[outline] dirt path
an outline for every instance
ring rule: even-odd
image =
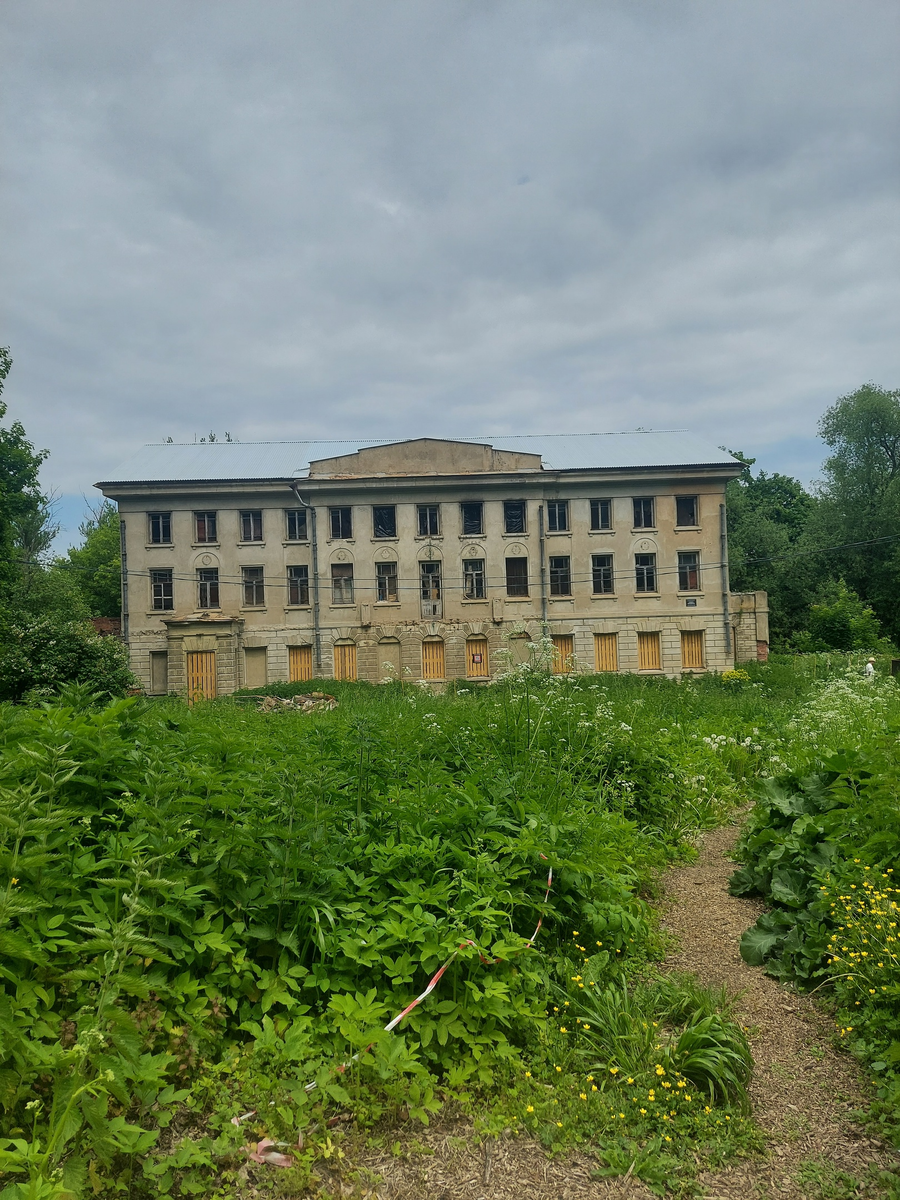
[[[675,936],[676,947],[666,960],[666,969],[694,972],[705,985],[725,988],[738,999],[735,1011],[748,1030],[756,1067],[751,1092],[754,1116],[770,1139],[767,1157],[744,1161],[701,1177],[702,1195],[711,1200],[791,1200],[877,1194],[834,1189],[837,1171],[861,1179],[871,1164],[900,1166],[897,1156],[851,1123],[847,1114],[863,1102],[859,1073],[851,1059],[832,1050],[833,1025],[809,998],[800,997],[740,959],[739,938],[763,910],[758,902],[729,896],[726,883],[735,866],[728,857],[740,830],[735,823],[704,835],[695,864],[670,871],[664,879],[663,926]],[[367,1187],[325,1179],[333,1195],[368,1196],[386,1200],[647,1200],[652,1195],[638,1180],[592,1180],[589,1175],[596,1164],[592,1156],[577,1154],[549,1160],[537,1144],[523,1138],[500,1139],[485,1146],[472,1141],[470,1124],[444,1119],[430,1128],[399,1133],[398,1154],[369,1150],[354,1161],[380,1181]],[[803,1171],[821,1171],[823,1185],[831,1178],[832,1190],[797,1179]]]
[[[701,1177],[709,1197],[750,1199],[767,1195],[802,1200],[817,1192],[811,1184],[798,1184],[797,1175],[803,1163],[814,1160],[860,1178],[871,1164],[898,1166],[897,1156],[848,1120],[848,1112],[864,1102],[856,1063],[832,1049],[833,1024],[810,998],[799,996],[741,959],[738,948],[741,934],[756,920],[764,907],[756,901],[731,897],[726,886],[735,864],[728,857],[740,830],[735,823],[705,834],[695,864],[669,872],[664,881],[666,905],[662,925],[676,936],[679,948],[667,957],[666,968],[694,972],[705,985],[725,988],[738,999],[736,1013],[748,1030],[755,1064],[751,1095],[754,1117],[770,1137],[769,1160],[740,1163]]]

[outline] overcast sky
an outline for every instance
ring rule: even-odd
[[[813,479],[821,454],[814,426],[827,405],[867,380],[898,387],[900,6],[895,0],[627,0],[396,0],[70,0],[6,0],[2,7],[4,218],[3,334],[15,358],[5,397],[35,443],[52,451],[43,478],[63,494],[65,523],[76,524],[82,496],[141,443],[228,431],[240,440],[486,436],[502,444],[503,433],[687,427],[759,457],[760,466]]]

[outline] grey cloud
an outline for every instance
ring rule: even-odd
[[[141,441],[228,429],[240,437],[470,435],[655,426],[701,428],[791,469],[826,404],[868,378],[896,385],[897,238],[897,8],[877,0],[759,0],[741,5],[447,0],[441,4],[197,0],[181,3],[14,0],[6,5],[6,224],[12,236],[6,274],[6,335],[16,359],[7,394],[35,440],[53,451],[46,476],[67,491],[80,492]]]

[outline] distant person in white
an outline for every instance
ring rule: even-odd
[[[875,658],[869,658],[865,666],[864,671],[865,677],[870,680],[874,678],[876,672],[875,667]]]

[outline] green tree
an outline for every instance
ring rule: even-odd
[[[796,648],[804,651],[845,650],[866,650],[890,652],[893,648],[882,635],[880,622],[875,614],[842,579],[823,587],[818,600],[811,605],[807,629],[795,639]]]
[[[732,451],[746,465],[740,476],[728,484],[726,491],[729,543],[729,572],[732,590],[740,592],[764,590],[769,594],[771,636],[775,646],[784,646],[795,633],[807,625],[811,600],[828,577],[828,561],[816,552],[818,544],[813,520],[817,502],[797,480],[783,474],[751,473],[754,460]]]
[[[35,451],[33,444],[28,440],[21,422],[15,421],[7,427],[0,426],[0,605],[9,606],[14,600],[14,593],[21,580],[23,560],[20,539],[22,532],[32,524],[37,514],[46,503],[38,482],[39,469],[48,451]],[[0,347],[0,394],[13,362],[8,347]],[[0,399],[0,421],[6,416],[7,405]]]
[[[83,538],[83,545],[69,550],[66,558],[56,560],[59,568],[70,575],[86,604],[91,616],[119,617],[121,604],[120,593],[121,569],[120,546],[120,522],[116,506],[104,500],[78,528]]]
[[[833,544],[845,545],[835,556],[839,570],[853,590],[870,605],[895,641],[900,637],[900,608],[897,603],[900,579],[900,390],[890,391],[870,383],[841,398],[821,417],[819,432],[831,452],[823,465],[819,522]]]

